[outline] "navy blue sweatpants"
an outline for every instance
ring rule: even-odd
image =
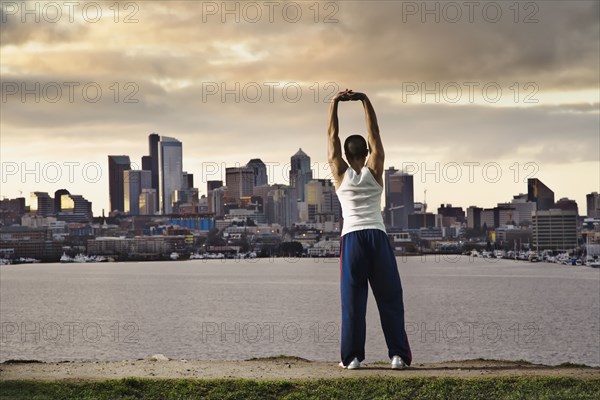
[[[356,356],[360,362],[365,359],[366,314],[368,287],[369,282],[378,306],[381,322],[390,358],[396,355],[400,356],[407,365],[411,364],[412,356],[405,329],[403,297],[402,287],[395,257],[386,233],[378,229],[366,229],[348,233],[341,237],[341,252],[340,259],[342,322],[341,337],[341,359],[344,365],[348,365]]]

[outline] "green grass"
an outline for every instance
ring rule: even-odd
[[[496,399],[502,400],[525,399],[600,399],[600,379],[582,379],[551,377],[512,377],[471,379],[449,378],[392,378],[374,377],[370,378],[356,378],[288,381],[280,380],[263,380],[227,379],[209,380],[179,379],[146,379],[132,378],[92,382],[0,381],[0,400],[18,400],[103,399],[109,400],[141,399],[174,400],[207,399],[254,399],[258,400],[277,399],[432,399],[448,400],[479,399],[483,400]]]
[[[560,364],[559,367],[572,368],[593,368],[593,367],[583,364],[568,362],[564,362]]]

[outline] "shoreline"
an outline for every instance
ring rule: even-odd
[[[48,381],[52,382],[83,381],[102,381],[129,378],[154,379],[184,379],[203,380],[226,379],[271,380],[301,380],[353,378],[450,378],[471,379],[517,377],[548,377],[582,379],[600,379],[600,368],[573,364],[565,364],[557,366],[534,364],[523,361],[486,360],[482,359],[443,362],[437,363],[416,363],[404,370],[392,370],[387,362],[379,362],[363,363],[359,370],[345,370],[338,367],[336,362],[310,361],[296,357],[283,356],[236,361],[196,360],[170,360],[160,354],[146,359],[114,361],[96,361],[78,362],[68,361],[47,363],[43,362],[10,360],[0,364],[0,382],[13,381]]]
[[[62,262],[59,260],[50,260],[18,261],[10,260],[6,263],[0,263],[0,267],[4,267],[22,265],[45,265],[49,264],[72,265],[120,264],[127,263],[182,262],[186,261],[207,263],[205,262],[225,262],[230,261],[255,263],[261,260],[298,260],[305,259],[316,260],[339,259],[339,256],[304,256],[298,257],[276,256],[264,257],[248,258],[236,257],[214,258],[201,258],[195,259],[182,257],[177,259],[162,258],[158,259],[139,259],[135,258],[127,259],[118,259],[96,262]],[[453,257],[451,260],[454,261],[454,257],[462,257],[469,259],[479,259],[484,260],[492,264],[502,261],[510,261],[516,263],[527,265],[544,264],[554,264],[566,266],[586,267],[594,269],[599,267],[594,265],[563,263],[554,262],[543,260],[533,261],[504,257],[475,257],[463,254],[444,252],[428,252],[424,253],[413,253],[401,254],[395,255],[396,259],[413,258],[426,258],[431,257],[435,258],[448,257]]]

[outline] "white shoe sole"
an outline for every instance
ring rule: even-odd
[[[341,361],[338,365],[340,368],[352,370],[356,369],[360,369],[360,363],[358,366],[354,366],[351,364],[348,366],[343,365],[343,364]]]

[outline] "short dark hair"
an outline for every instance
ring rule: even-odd
[[[346,156],[349,160],[354,160],[362,158],[366,158],[368,154],[368,148],[367,143],[363,136],[359,135],[352,135],[347,137],[344,143],[344,149]]]

